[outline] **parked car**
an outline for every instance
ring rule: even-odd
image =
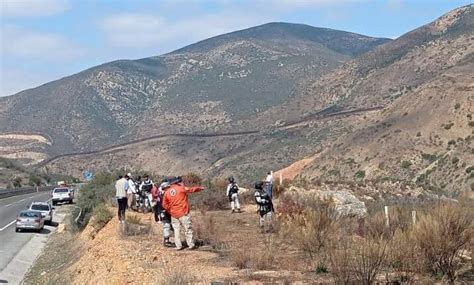
[[[44,220],[42,217],[42,213],[39,211],[28,210],[24,210],[19,213],[16,220],[16,226],[15,231],[18,232],[21,230],[37,230],[35,231],[40,232],[43,230],[44,226]]]
[[[59,202],[63,202],[72,203],[74,198],[74,192],[72,191],[68,188],[55,188],[52,193],[52,202],[53,206],[55,205]]]
[[[44,220],[45,224],[50,224],[52,223],[53,215],[53,209],[49,203],[43,202],[33,202],[30,207],[29,209],[32,210],[40,211]]]

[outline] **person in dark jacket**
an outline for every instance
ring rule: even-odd
[[[227,187],[226,194],[228,198],[231,205],[231,209],[233,214],[237,210],[238,213],[240,213],[240,206],[238,193],[239,189],[239,187],[235,181],[234,177],[229,177],[229,183]]]
[[[272,217],[274,210],[272,200],[268,192],[264,188],[264,183],[260,181],[255,183],[255,199],[258,208],[258,212],[260,216],[259,223],[262,231],[267,232],[271,232],[272,228]]]
[[[161,183],[158,193],[158,198],[159,202],[157,204],[159,205],[157,209],[159,212],[160,219],[163,224],[163,234],[164,240],[163,245],[166,247],[175,247],[175,243],[174,243],[170,241],[171,233],[173,229],[171,221],[171,216],[163,207],[162,202],[163,204],[163,199],[165,192],[169,190],[170,186],[170,183],[166,180]]]

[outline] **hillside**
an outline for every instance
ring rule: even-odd
[[[473,141],[474,123],[472,119],[474,94],[474,5],[454,10],[435,21],[376,49],[344,65],[333,73],[314,83],[305,100],[312,100],[314,106],[330,102],[342,106],[366,106],[381,105],[386,107],[381,111],[372,113],[351,133],[340,138],[335,144],[303,170],[300,176],[315,180],[348,181],[374,180],[379,181],[403,181],[425,186],[435,192],[473,190],[474,183],[472,167],[474,163]],[[320,101],[324,93],[327,97]]]
[[[245,121],[274,106],[281,104],[300,92],[306,83],[337,67],[342,63],[389,40],[368,37],[351,33],[294,24],[272,23],[212,38],[165,55],[137,60],[120,60],[97,66],[79,73],[8,97],[0,98],[0,132],[15,134],[40,134],[50,141],[40,152],[48,156],[102,148],[122,142],[164,133],[176,133],[213,132],[229,130],[247,130],[250,126]],[[257,121],[251,125],[260,129],[265,126]],[[33,152],[26,147],[23,152]],[[272,121],[278,120],[280,116],[275,116]]]

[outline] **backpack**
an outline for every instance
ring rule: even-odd
[[[239,188],[236,183],[233,183],[230,189],[229,194],[230,195],[238,193]]]

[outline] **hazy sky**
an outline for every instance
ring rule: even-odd
[[[300,23],[354,32],[371,36],[395,38],[417,27],[434,20],[443,14],[457,7],[469,4],[472,1],[436,0],[382,0],[378,1],[360,0],[220,0],[209,1],[189,0],[166,0],[162,1],[138,0],[1,0],[0,10],[0,96],[10,95],[77,72],[99,64],[118,59],[134,59],[162,54],[206,38],[228,32],[274,21]]]

